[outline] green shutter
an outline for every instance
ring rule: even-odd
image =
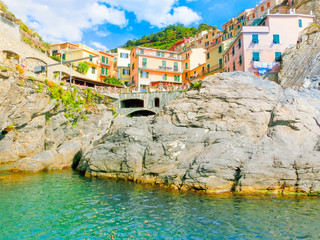
[[[105,58],[106,57],[102,56],[102,63],[105,63]]]
[[[166,67],[166,61],[164,59],[162,62],[162,67]]]
[[[278,34],[274,34],[273,37],[273,41],[275,44],[279,44],[280,42],[280,38]]]
[[[253,34],[252,37],[252,42],[255,43],[259,43],[259,39],[258,34]]]
[[[165,74],[165,80],[167,80],[167,74]]]
[[[281,61],[282,57],[282,53],[280,52],[275,52],[275,60],[277,61]]]
[[[253,52],[253,61],[260,61],[260,53],[258,52]]]
[[[177,76],[175,74],[174,76],[174,81],[178,80],[177,79]]]
[[[299,19],[299,27],[302,28],[302,19]]]
[[[105,75],[108,75],[108,69],[106,67],[105,71]]]
[[[108,64],[108,58],[106,58],[106,64]]]
[[[222,46],[219,46],[219,51],[217,52],[221,53],[222,51]]]
[[[104,69],[105,68],[101,67],[101,74],[104,75]]]
[[[89,58],[90,56],[89,61],[92,62],[92,57],[91,59],[92,55],[90,54],[89,53]]]
[[[174,67],[178,67],[178,63],[176,62],[174,62]]]
[[[140,71],[140,76],[142,79],[143,75],[143,71]]]
[[[147,78],[149,78],[149,72],[146,73]]]
[[[188,69],[188,63],[186,61],[185,65],[185,69]]]

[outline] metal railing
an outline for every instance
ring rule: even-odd
[[[203,70],[199,73],[197,73],[192,76],[191,76],[188,78],[186,79],[190,81],[191,80],[196,79],[205,75],[211,73],[222,70],[223,69],[223,65],[222,64],[218,64],[216,65],[215,65],[209,68],[207,68]]]
[[[137,55],[146,56],[160,57],[161,58],[174,59],[181,60],[180,56],[176,55],[173,55],[173,56],[167,53],[163,54],[165,53],[160,52],[160,54],[155,53],[151,52],[147,51],[149,52],[142,52],[138,50],[136,52]],[[155,50],[156,52],[156,49]]]

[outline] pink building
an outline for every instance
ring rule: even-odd
[[[279,72],[283,52],[289,47],[294,46],[297,42],[301,31],[312,23],[314,19],[314,15],[298,14],[293,10],[288,14],[267,14],[261,25],[257,26],[244,26],[242,31],[230,46],[224,53],[225,69],[228,72],[237,71],[252,72],[258,75],[263,75],[268,72]]]

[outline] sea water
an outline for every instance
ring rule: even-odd
[[[259,196],[246,196],[226,195],[210,196],[188,193],[177,193],[130,183],[121,182],[99,179],[87,179],[69,170],[68,171],[30,175],[0,175],[0,239],[320,239],[320,198],[314,197],[305,198],[299,197]]]

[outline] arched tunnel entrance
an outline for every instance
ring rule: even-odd
[[[148,110],[138,110],[140,111],[136,111],[132,113],[127,115],[127,117],[141,117],[155,115],[156,113],[152,111]]]
[[[144,106],[144,101],[140,99],[125,99],[127,100],[122,100],[120,103],[120,108],[143,108]]]

